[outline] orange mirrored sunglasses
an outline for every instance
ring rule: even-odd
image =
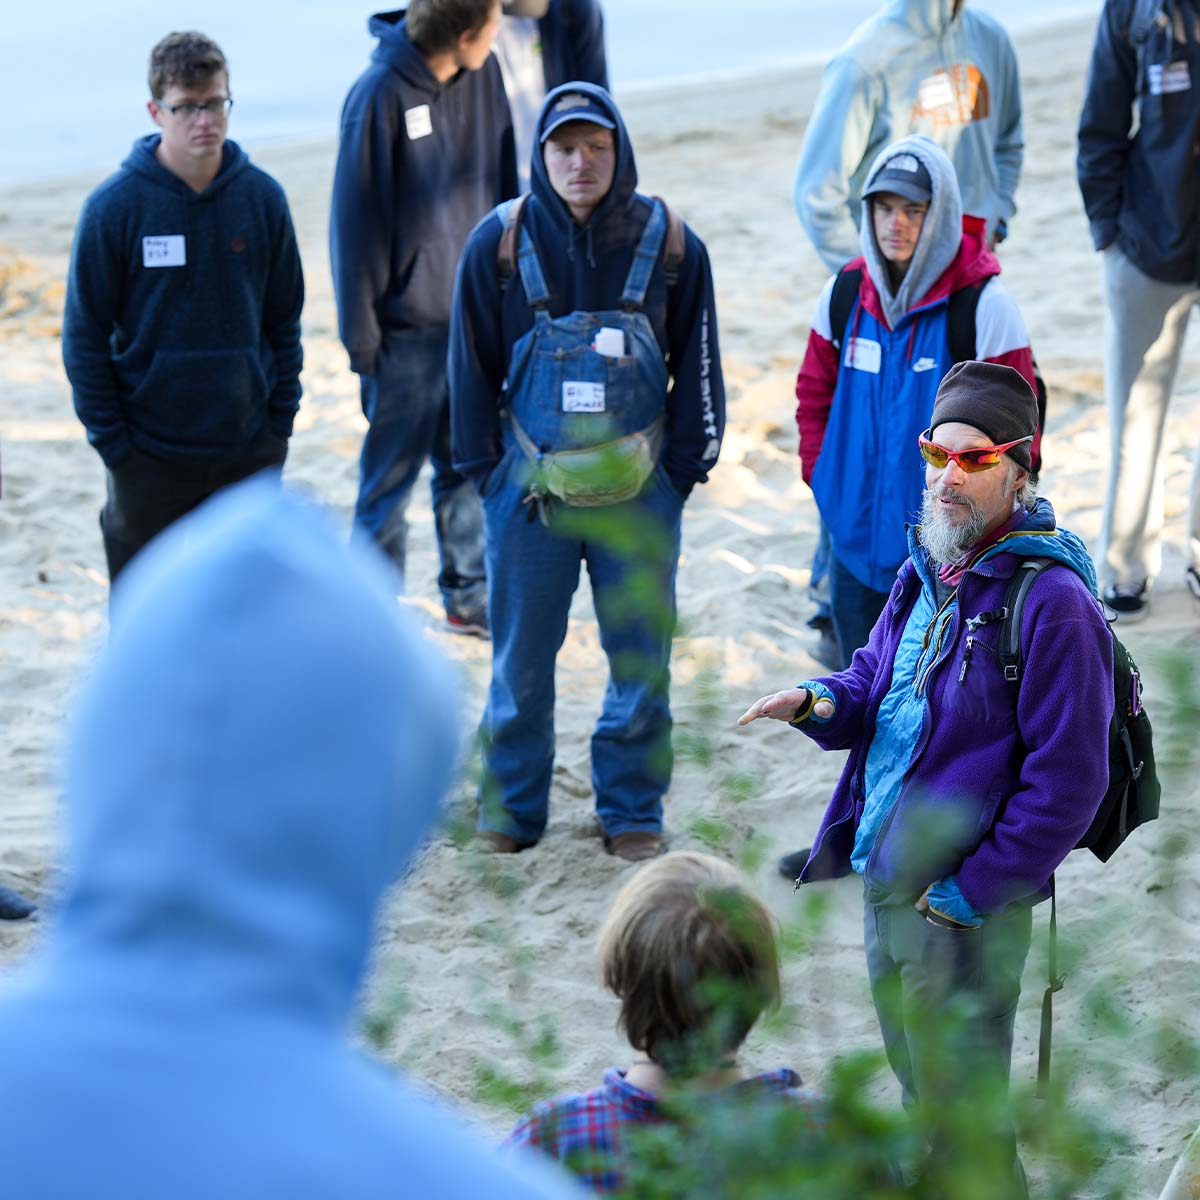
[[[925,461],[938,469],[944,469],[952,460],[966,473],[975,473],[991,469],[998,464],[1002,455],[1013,447],[1033,440],[1032,434],[1001,445],[993,445],[957,451],[939,445],[929,440],[930,429],[919,437],[920,452]]]

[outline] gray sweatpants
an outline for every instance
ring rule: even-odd
[[[1162,444],[1169,400],[1175,383],[1191,307],[1200,302],[1200,289],[1196,285],[1165,283],[1145,275],[1114,244],[1103,252],[1105,292],[1107,301],[1105,383],[1111,442],[1111,463],[1097,560],[1103,585],[1153,580],[1162,566],[1161,536],[1164,520]],[[1187,521],[1190,564],[1200,566],[1200,445],[1193,466]]]

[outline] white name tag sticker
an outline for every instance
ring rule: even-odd
[[[873,340],[862,338],[853,338],[848,341],[843,365],[862,371],[874,374],[879,374],[881,367],[881,344]]]
[[[160,235],[158,236],[144,236],[142,240],[143,256],[143,266],[147,268],[155,268],[174,267],[186,265],[185,235]]]
[[[1191,84],[1189,65],[1187,61],[1178,61],[1168,64],[1151,64],[1148,69],[1149,92],[1153,95],[1174,94],[1190,90]]]
[[[605,411],[605,385],[601,383],[594,383],[574,381],[564,381],[562,388],[562,411],[567,412],[584,412],[599,413]]]
[[[937,71],[921,80],[918,86],[918,103],[924,110],[934,110],[955,105],[956,98],[950,75],[945,71]]]
[[[430,106],[426,104],[407,109],[404,114],[407,135],[410,140],[417,140],[433,133]]]

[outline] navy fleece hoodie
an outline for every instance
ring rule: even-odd
[[[504,1162],[435,1103],[414,1093],[348,1041],[381,901],[426,836],[453,770],[458,706],[443,663],[399,611],[377,552],[352,545],[318,509],[259,480],[230,489],[172,527],[136,560],[114,602],[112,629],[73,720],[66,781],[68,865],[63,905],[37,957],[7,983],[0,1005],[0,1145],[6,1192],[23,1200],[80,1197],[129,1200],[355,1200],[393,1196],[519,1200],[576,1194],[541,1172]]]
[[[535,146],[532,165],[532,194],[521,219],[536,247],[550,294],[549,316],[616,309],[635,250],[651,210],[651,200],[636,191],[637,173],[630,139],[612,97],[602,88],[576,81],[548,94],[538,119],[539,132],[560,95],[569,90],[593,94],[614,120],[617,158],[613,184],[584,227],[577,224],[550,183],[539,144]],[[498,285],[497,252],[503,224],[493,212],[472,233],[459,268],[450,341],[451,426],[454,465],[481,486],[500,458],[502,393],[513,345],[532,325],[534,317],[517,274],[503,294]],[[647,291],[644,309],[664,354],[672,381],[666,400],[663,466],[683,496],[715,466],[724,427],[725,407],[711,267],[703,242],[687,227],[685,254],[675,286],[668,290],[661,252]]]
[[[517,192],[511,120],[498,61],[491,55],[478,72],[462,70],[444,84],[435,79],[419,49],[408,39],[402,10],[372,16],[368,29],[379,40],[369,67],[352,87],[343,108],[331,213],[330,246],[340,335],[355,373],[373,374],[384,330],[448,325],[454,277],[461,250],[474,224],[493,206]]]
[[[242,453],[269,428],[279,437],[289,436],[301,393],[300,318],[304,295],[301,265],[287,200],[278,182],[252,164],[235,142],[226,141],[219,174],[198,194],[154,157],[161,136],[152,134],[138,140],[119,170],[87,198],[75,235],[68,278],[62,340],[64,364],[73,389],[75,408],[91,443],[109,467],[115,466],[135,447],[164,459],[224,460]],[[183,257],[179,265],[155,266],[154,250],[166,240],[168,262]]]

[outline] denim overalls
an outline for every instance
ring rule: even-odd
[[[484,768],[478,824],[532,844],[544,832],[554,760],[554,661],[564,639],[581,560],[588,565],[600,635],[611,668],[602,710],[591,741],[592,787],[605,834],[662,829],[662,798],[671,776],[669,672],[682,499],[658,462],[669,379],[662,349],[641,307],[660,255],[667,224],[665,208],[657,200],[637,247],[617,309],[549,317],[549,294],[532,240],[522,228],[517,260],[523,289],[535,313],[534,327],[513,345],[505,394],[504,455],[483,489],[494,672],[482,724]],[[622,332],[624,354],[611,358],[590,347],[602,327]]]

